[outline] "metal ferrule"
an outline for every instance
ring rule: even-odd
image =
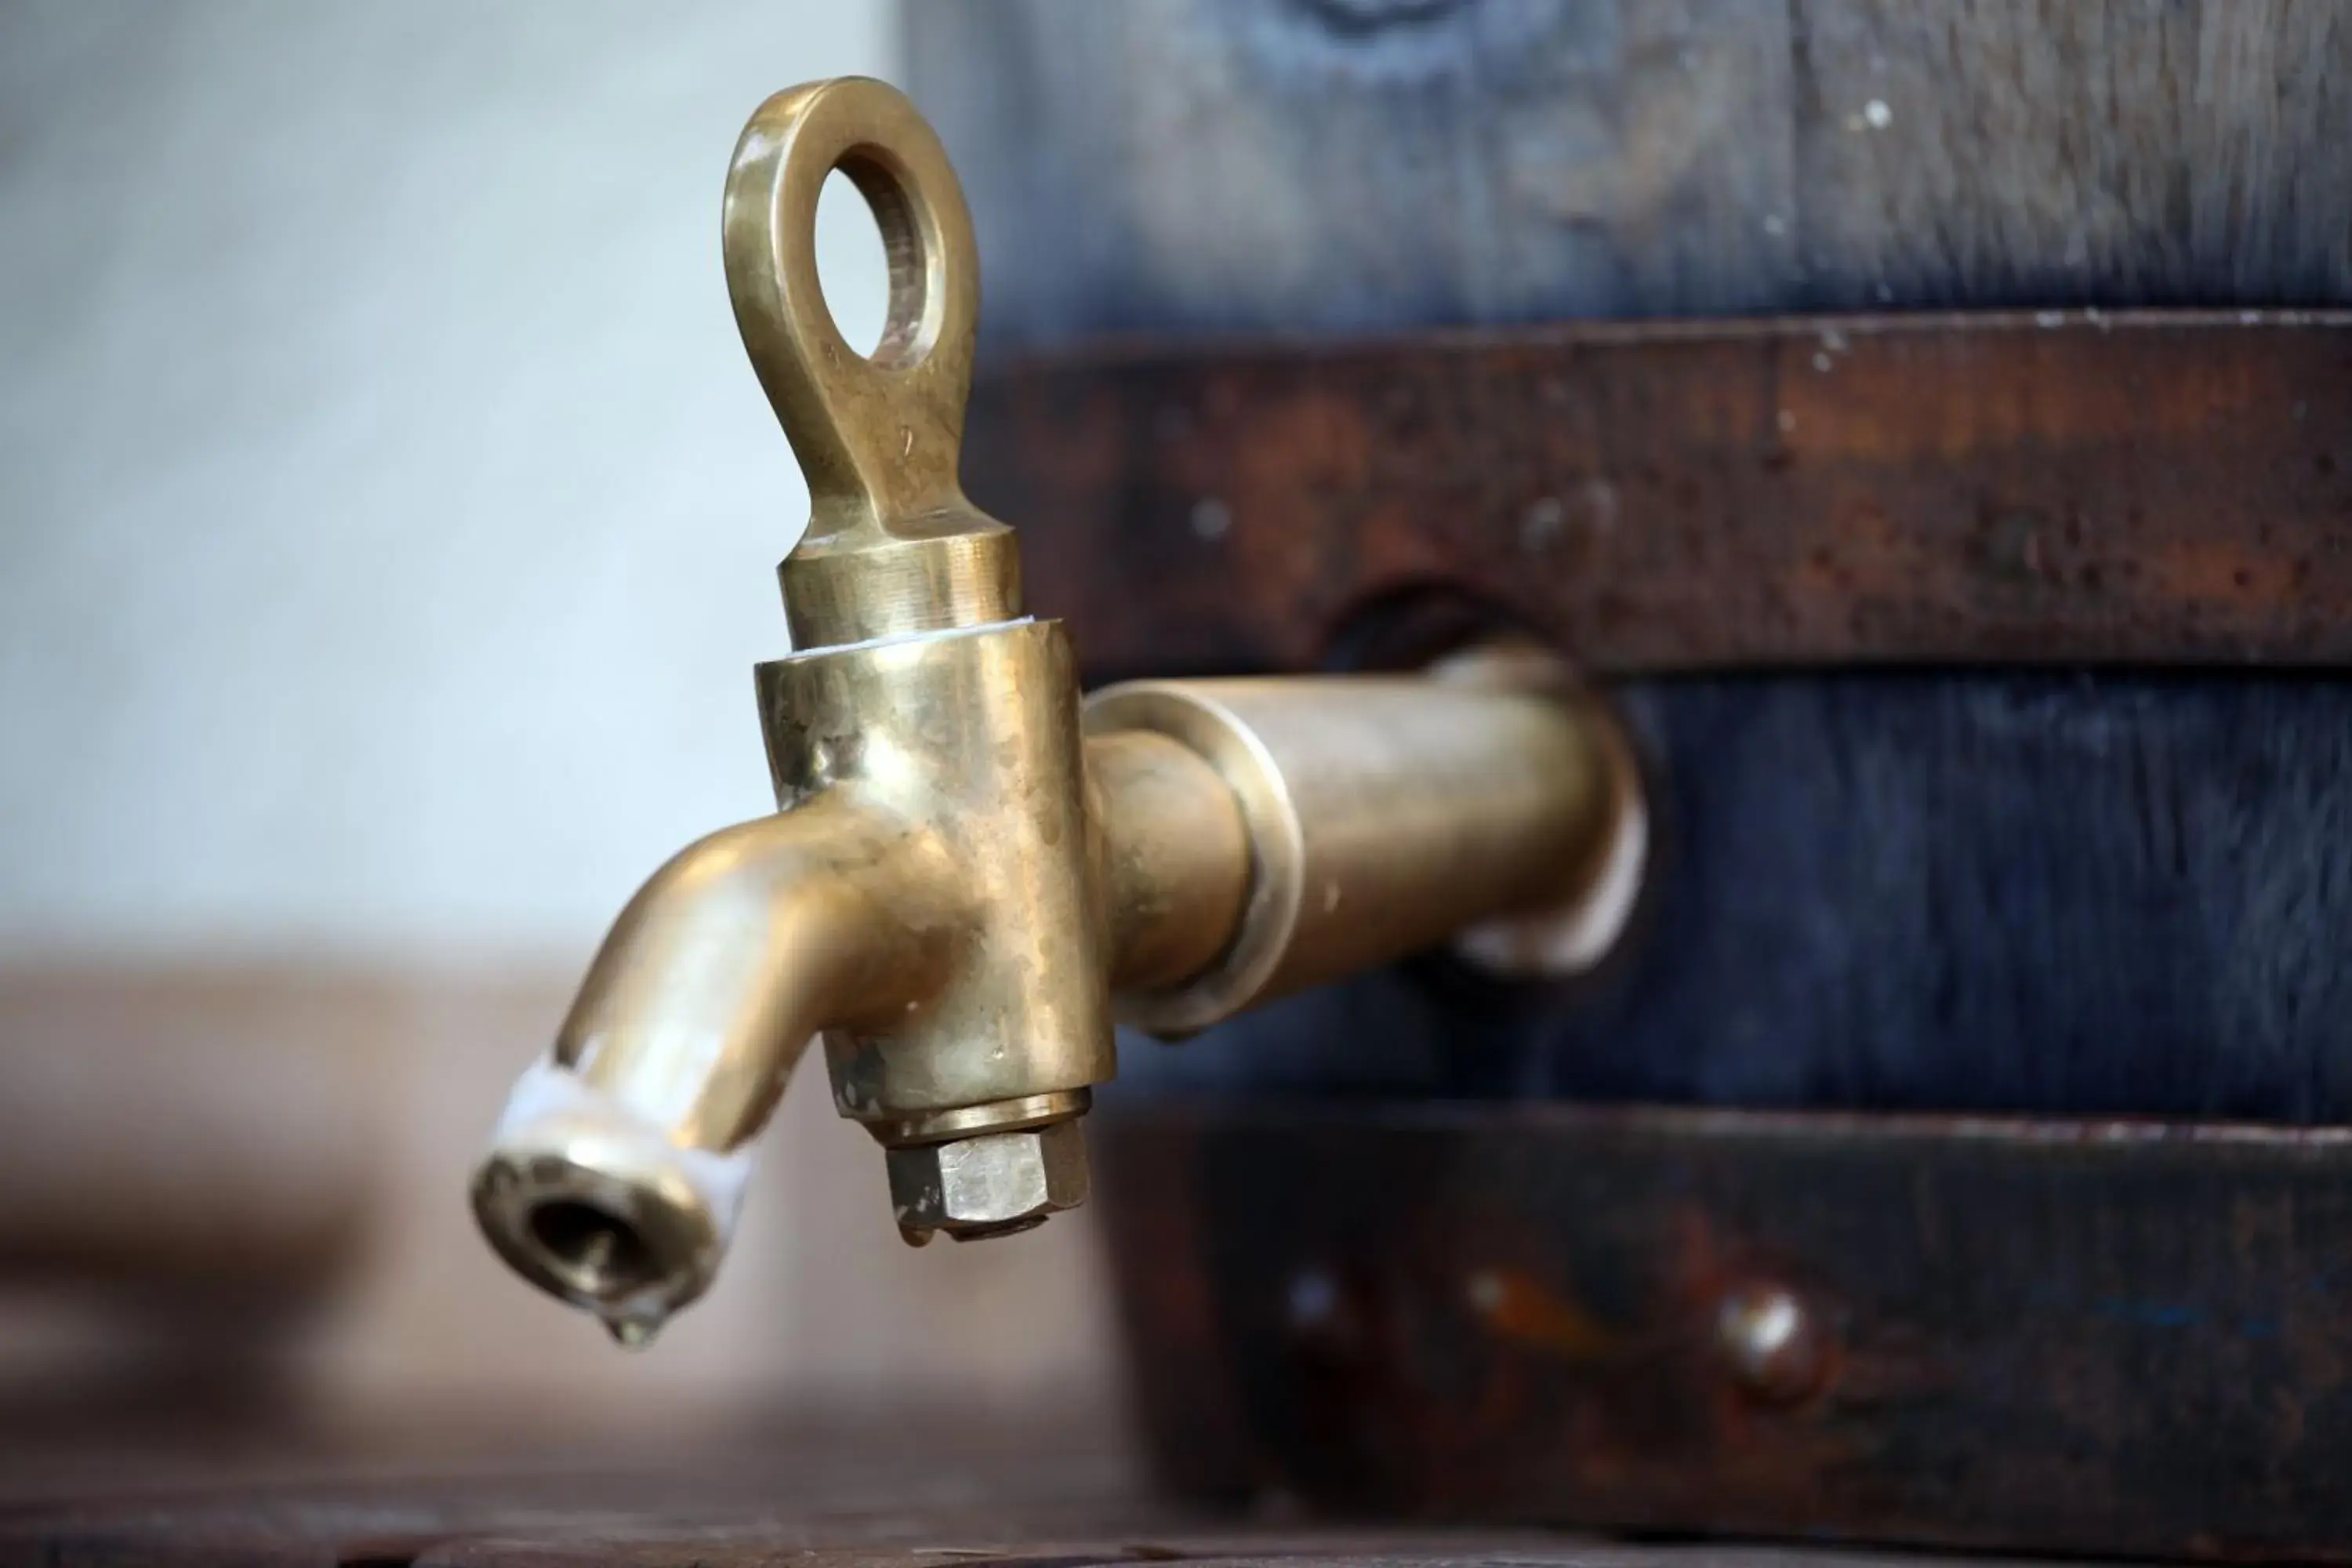
[[[1572,695],[1549,685],[1470,689],[1429,679],[1339,678],[1130,682],[1098,692],[1087,703],[1086,724],[1097,745],[1143,733],[1172,739],[1210,767],[1239,812],[1247,845],[1250,891],[1240,918],[1213,962],[1156,984],[1136,975],[1117,999],[1120,1020],[1161,1036],[1187,1036],[1258,1003],[1441,944],[1467,928],[1501,917],[1562,918],[1588,898],[1618,788],[1611,740]],[[1160,844],[1163,875],[1206,876],[1194,859],[1231,852],[1215,842],[1187,835]]]

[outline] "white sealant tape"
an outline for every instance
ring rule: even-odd
[[[641,1140],[660,1151],[663,1159],[683,1176],[711,1215],[719,1249],[724,1250],[731,1242],[756,1154],[752,1140],[725,1152],[677,1145],[656,1122],[545,1057],[528,1068],[514,1084],[493,1138],[496,1144],[545,1142],[550,1132],[571,1129],[603,1136]]]
[[[1033,624],[1035,617],[1030,614],[1010,619],[913,632],[893,633],[853,642],[792,649],[786,658],[793,659],[822,655],[863,651],[897,645],[936,642],[1014,628]]]

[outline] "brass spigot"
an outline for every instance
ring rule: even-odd
[[[836,1105],[883,1144],[896,1219],[910,1241],[1004,1236],[1085,1201],[1088,1169],[1076,1122],[1115,1067],[1113,1018],[1180,1037],[1258,1002],[1469,933],[1469,949],[1506,966],[1583,962],[1605,942],[1639,862],[1638,792],[1614,729],[1546,663],[1496,657],[1429,677],[1155,681],[1109,688],[1081,706],[1071,645],[1060,623],[1024,615],[1013,532],[964,498],[957,471],[979,297],[973,240],[963,196],[937,138],[898,91],[874,80],[839,79],[781,92],[758,109],[738,143],[724,197],[724,258],[740,331],[812,491],[808,531],[779,569],[793,654],[757,668],[758,696],[779,813],[705,837],[659,869],[619,916],[548,1057],[520,1080],[472,1189],[481,1227],[510,1266],[635,1342],[709,1287],[729,1243],[754,1140],[811,1037],[823,1038]],[[863,191],[884,237],[890,271],[887,326],[870,357],[845,343],[820,293],[813,250],[818,191],[836,167]]]

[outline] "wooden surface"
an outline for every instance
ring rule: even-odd
[[[1155,1562],[1370,1568],[1923,1568],[1929,1559],[1723,1546],[1633,1546],[1543,1531],[1404,1530],[1312,1522],[1279,1498],[1242,1514],[1154,1501],[1140,1492],[1119,1444],[1084,1424],[931,1410],[844,1426],[747,1427],[727,1439],[654,1448],[612,1431],[556,1445],[503,1446],[482,1429],[412,1427],[391,1450],[198,1460],[158,1455],[39,1497],[13,1487],[0,1513],[0,1564],[115,1568],[236,1563],[241,1568],[1101,1568]]]
[[[2352,1269],[2336,1238],[2352,1223],[2352,1133],[1927,1118],[1791,1116],[1532,1106],[1296,1106],[1260,1102],[1106,1109],[1097,1143],[1148,1420],[1163,1474],[1209,1495],[1286,1488],[1319,1507],[1381,1515],[1963,1545],[1981,1549],[2276,1561],[2352,1560],[2352,1506],[2341,1458],[2352,1436]],[[1771,1358],[1743,1363],[1721,1338],[1725,1313],[1769,1291],[1795,1305]]]
[[[1183,0],[919,0],[907,16],[910,87],[945,139],[971,195],[984,264],[984,347],[996,352],[1117,331],[1334,333],[1569,318],[1998,306],[2311,305],[2352,300],[2352,240],[2341,216],[2352,176],[2352,16],[2322,0],[1987,0],[1963,7],[1898,0],[1241,0],[1212,6]]]

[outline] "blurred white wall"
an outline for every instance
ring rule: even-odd
[[[894,71],[895,18],[874,0],[738,0],[667,7],[605,0],[310,5],[307,0],[16,0],[0,11],[0,951],[578,952],[655,863],[706,829],[770,808],[748,668],[785,647],[772,571],[806,516],[803,487],[735,337],[717,249],[719,192],[736,131],[767,92],[814,76]],[[879,332],[880,247],[850,192],[854,223],[826,223],[828,294],[856,342]]]

